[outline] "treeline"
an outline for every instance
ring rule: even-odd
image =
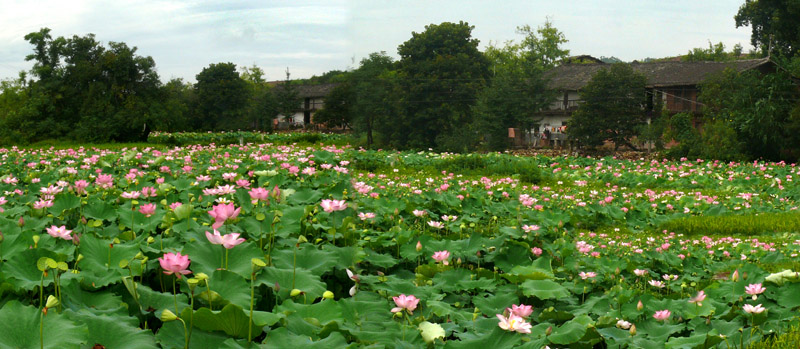
[[[34,49],[25,59],[34,63],[30,72],[23,72],[15,79],[2,81],[0,88],[0,144],[23,144],[47,140],[72,140],[88,142],[129,141],[144,141],[150,131],[198,131],[247,129],[269,131],[274,117],[280,113],[294,113],[300,105],[296,83],[290,83],[288,71],[285,82],[277,88],[268,85],[261,69],[255,66],[238,69],[233,63],[211,64],[196,75],[195,85],[176,78],[162,84],[156,70],[156,64],[152,58],[138,55],[136,47],[129,47],[126,43],[113,42],[103,45],[92,35],[53,38],[48,28],[24,36]]]
[[[423,32],[413,32],[411,38],[398,47],[400,60],[396,61],[384,52],[374,53],[361,61],[359,67],[345,76],[342,82],[325,100],[325,108],[315,115],[315,122],[352,127],[368,147],[389,147],[401,149],[434,149],[448,151],[467,151],[482,147],[495,150],[508,148],[508,128],[532,129],[540,119],[536,113],[549,105],[555,98],[555,92],[548,89],[543,73],[570,53],[561,46],[568,40],[549,22],[536,29],[526,26],[519,27],[517,31],[523,36],[521,42],[509,42],[502,46],[490,45],[484,52],[478,51],[478,40],[471,36],[473,27],[464,22],[455,23],[446,22],[426,26]]]

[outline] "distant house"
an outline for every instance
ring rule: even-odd
[[[701,112],[702,106],[698,101],[699,85],[707,78],[728,68],[741,72],[751,70],[757,70],[763,73],[774,72],[778,67],[768,58],[723,62],[686,62],[678,61],[639,63],[631,63],[633,69],[647,77],[646,91],[647,101],[647,110],[652,112],[655,105],[663,105],[669,113],[687,112],[697,114]],[[598,71],[610,65],[596,62],[595,64],[563,64],[549,71],[546,76],[550,79],[549,87],[560,92],[558,100],[552,103],[549,109],[542,112],[543,119],[539,131],[542,132],[546,129],[558,137],[572,114],[581,103],[580,92]]]
[[[298,85],[294,87],[298,90],[298,95],[301,101],[299,104],[295,113],[289,116],[279,115],[276,119],[278,125],[284,124],[303,125],[309,125],[313,123],[313,117],[316,112],[324,107],[324,98],[339,84],[333,83],[328,84],[308,85]],[[276,89],[282,89],[282,82],[272,82]]]

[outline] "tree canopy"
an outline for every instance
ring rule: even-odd
[[[763,55],[770,55],[770,50],[779,55],[789,57],[797,55],[800,51],[800,0],[746,0],[735,15],[736,27],[751,26],[752,30],[751,41],[752,45],[760,49]]]
[[[630,65],[623,63],[615,63],[609,67],[599,70],[580,93],[583,102],[569,121],[567,131],[571,138],[582,145],[590,147],[601,146],[606,140],[614,142],[615,146],[624,145],[634,148],[630,141],[632,137],[636,135],[638,129],[645,121],[645,115],[644,110],[646,77],[635,71]]]

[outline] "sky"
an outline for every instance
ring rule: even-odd
[[[466,21],[475,27],[471,35],[479,40],[481,49],[490,44],[501,45],[510,40],[520,40],[515,27],[527,24],[535,28],[549,19],[567,38],[565,46],[572,55],[614,56],[626,61],[684,54],[695,47],[708,47],[708,42],[723,42],[729,50],[738,43],[750,50],[750,27],[736,28],[733,17],[744,0],[608,0],[604,1],[522,0],[487,1],[467,0],[331,0],[261,1],[237,0],[171,0],[119,0],[111,1],[89,0],[0,0],[0,79],[16,77],[20,71],[30,69],[33,63],[24,61],[33,48],[23,38],[27,34],[48,26],[53,37],[94,34],[100,43],[121,42],[137,47],[139,55],[152,57],[163,82],[177,77],[193,83],[197,73],[212,63],[231,62],[240,67],[256,65],[263,69],[267,80],[283,80],[288,67],[292,78],[306,78],[333,70],[355,69],[360,60],[373,52],[383,51],[397,58],[397,47],[431,23]]]

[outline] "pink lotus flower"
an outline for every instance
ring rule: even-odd
[[[653,316],[656,320],[661,321],[667,320],[671,315],[671,312],[668,310],[659,310],[661,311],[656,311]]]
[[[174,274],[177,278],[181,278],[181,275],[184,275],[192,273],[188,269],[191,262],[188,257],[188,255],[182,255],[179,253],[166,253],[162,258],[158,258],[160,265],[164,270],[164,274],[170,275]]]
[[[392,298],[397,306],[390,310],[393,313],[397,313],[403,311],[404,309],[407,310],[409,314],[413,314],[413,312],[417,307],[419,300],[413,295],[408,296],[401,294],[402,295]]]
[[[221,235],[219,231],[215,230],[214,231],[213,235],[207,231],[205,233],[208,240],[213,244],[219,245],[223,245],[227,249],[231,249],[247,240],[243,238],[239,238],[240,234],[238,233],[232,233],[224,235]]]
[[[111,175],[105,174],[98,174],[97,179],[96,177],[95,182],[99,187],[107,189],[113,186],[113,178]]]
[[[439,251],[435,252],[432,256],[432,258],[438,262],[442,262],[444,265],[448,265],[448,260],[450,256],[450,252],[446,250],[442,251]]]
[[[532,325],[524,320],[523,318],[518,316],[514,314],[510,314],[507,318],[501,314],[497,314],[497,316],[500,321],[498,325],[501,329],[513,332],[524,333],[531,333]]]
[[[72,240],[72,236],[70,235],[72,231],[71,230],[67,230],[65,226],[63,225],[59,227],[58,227],[54,225],[46,229],[46,232],[50,235],[55,238],[61,238],[67,240]]]
[[[596,272],[580,272],[579,275],[581,278],[581,279],[585,280],[589,278],[593,278],[597,276]]]
[[[335,211],[341,211],[347,208],[347,203],[343,200],[329,200],[325,199],[327,200],[322,200],[321,204],[320,204],[324,211],[330,213],[334,212]]]
[[[650,280],[648,283],[652,286],[659,288],[664,288],[665,286],[663,282],[658,280]]]
[[[519,305],[512,305],[512,307],[511,308],[507,308],[507,310],[510,314],[518,316],[524,318],[526,318],[532,314],[533,308],[532,306],[528,305],[521,304]]]
[[[250,196],[253,204],[255,204],[259,201],[267,201],[269,197],[270,192],[267,189],[258,187],[260,188],[255,188],[250,190],[249,193]]]
[[[644,276],[648,274],[648,272],[647,270],[639,269],[634,269],[634,274],[637,276]]]
[[[33,208],[36,209],[41,209],[51,207],[54,205],[53,200],[46,200],[42,199],[37,201],[33,204]]]
[[[151,216],[155,213],[156,209],[156,205],[152,203],[147,203],[149,204],[144,204],[139,206],[139,212],[143,214],[147,217]]]
[[[241,209],[242,208],[235,208],[234,203],[224,204],[214,205],[211,211],[208,211],[209,215],[210,215],[214,218],[215,222],[212,226],[213,229],[216,229],[222,226],[228,219],[232,219],[237,217]]]
[[[122,198],[129,199],[137,199],[141,194],[141,192],[137,191],[133,191],[131,192],[124,192],[120,195]]]
[[[621,319],[617,321],[616,326],[617,327],[621,329],[628,330],[632,325],[633,324],[629,322]]]
[[[743,305],[743,309],[746,313],[751,314],[758,314],[763,312],[767,309],[763,307],[762,308],[762,304],[758,304],[755,306],[748,304]]]
[[[434,221],[429,221],[427,224],[432,227],[438,229],[442,229],[444,226],[444,224],[440,222]]]
[[[375,213],[370,212],[364,213],[365,212],[360,212],[358,215],[359,218],[363,221],[363,220],[375,218]]]
[[[698,306],[702,306],[702,302],[706,299],[706,295],[702,289],[701,291],[699,291],[697,295],[689,300],[689,303],[694,303]]]
[[[745,287],[745,291],[748,295],[752,295],[752,300],[756,300],[759,294],[763,293],[766,289],[763,287],[761,283],[756,283],[758,284],[749,284],[749,285]]]
[[[528,232],[537,231],[541,228],[537,225],[523,225],[522,228],[525,232]]]
[[[532,249],[531,247],[531,252],[538,257],[539,256],[543,253],[543,250],[541,248],[537,247],[533,247]]]
[[[76,193],[81,194],[85,193],[87,191],[85,190],[89,185],[89,183],[85,180],[77,180],[79,181],[75,181],[74,186]]]
[[[413,210],[412,212],[414,216],[419,217],[421,217],[427,214],[427,212],[423,210]]]

